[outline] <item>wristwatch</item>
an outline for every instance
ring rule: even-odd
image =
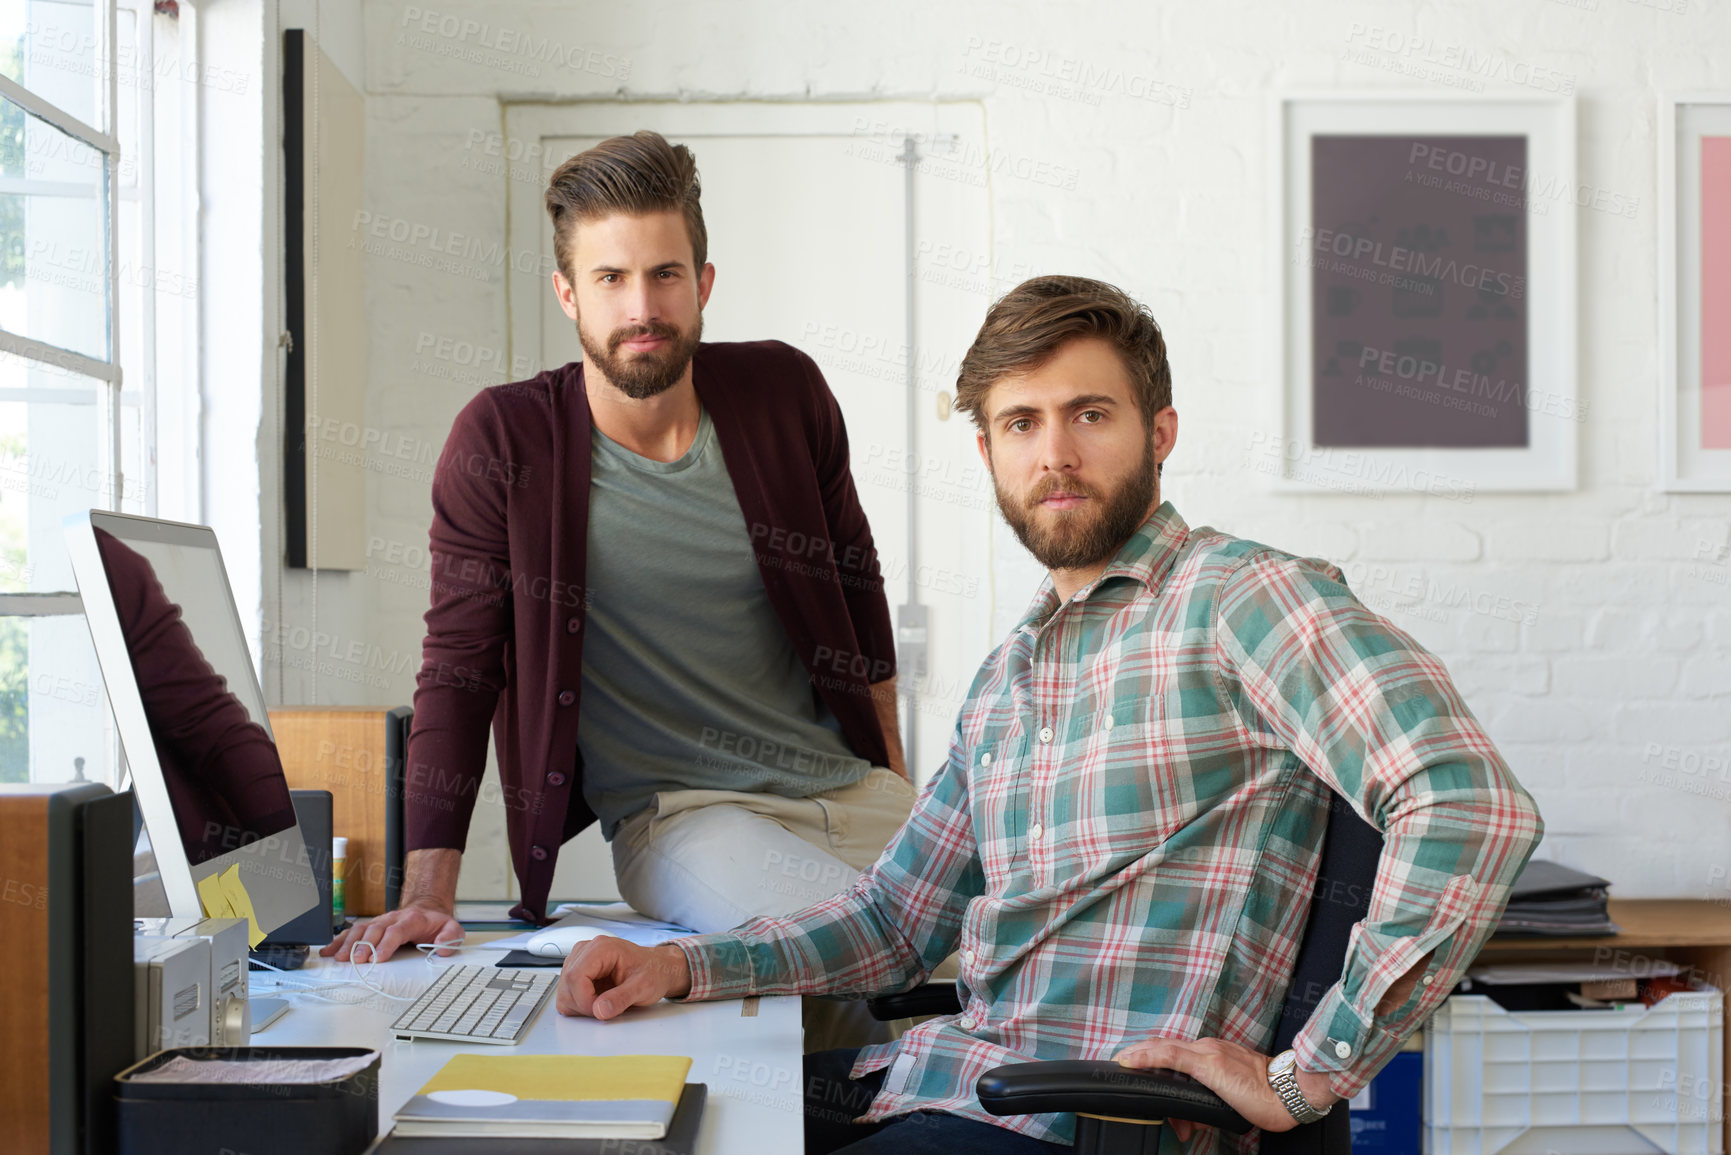
[[[1312,1123],[1325,1117],[1333,1107],[1318,1111],[1302,1093],[1297,1081],[1296,1054],[1291,1048],[1270,1059],[1267,1072],[1270,1085],[1299,1124]]]

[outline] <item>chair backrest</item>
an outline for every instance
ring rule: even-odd
[[[1355,813],[1345,799],[1332,793],[1318,877],[1295,966],[1294,976],[1268,1053],[1277,1054],[1288,1048],[1327,991],[1340,977],[1353,926],[1366,918],[1383,843],[1382,834]],[[1347,1114],[1343,1104],[1319,1123],[1279,1134],[1264,1133],[1260,1150],[1263,1155],[1330,1155],[1351,1150]]]
[[[1277,1054],[1288,1048],[1323,996],[1340,977],[1353,926],[1366,917],[1383,843],[1382,834],[1355,813],[1345,800],[1332,792],[1319,871],[1290,987],[1276,1029],[1270,1053]]]

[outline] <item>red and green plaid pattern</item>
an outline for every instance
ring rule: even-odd
[[[729,933],[679,940],[693,971],[693,1000],[759,994],[867,994],[908,988],[959,948],[963,1014],[925,1021],[896,1042],[863,1050],[853,1074],[891,1067],[865,1121],[929,1109],[960,1114],[1060,1142],[1072,1138],[1071,1115],[997,1119],[982,1112],[971,1089],[978,1075],[998,1064],[1035,1059],[1106,1058],[1146,1035],[1223,1038],[1264,1050],[1282,1008],[1310,901],[1340,900],[1316,883],[1330,789],[1342,795],[1386,837],[1367,920],[1358,927],[1339,983],[1327,993],[1294,1044],[1302,1067],[1330,1072],[1333,1089],[1345,1096],[1360,1090],[1448,993],[1495,925],[1510,886],[1540,839],[1541,817],[1432,655],[1353,597],[1336,568],[1206,529],[1191,530],[1168,502],[1127,542],[1100,578],[1061,606],[1048,580],[1021,622],[979,670],[953,736],[946,766],[925,786],[908,822],[851,890],[790,917],[756,919]],[[1379,1017],[1374,1011],[1390,985],[1428,954],[1422,980],[1406,1003]],[[1191,1152],[1255,1151],[1255,1141],[1208,1132],[1188,1144]]]

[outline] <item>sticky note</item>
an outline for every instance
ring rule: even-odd
[[[229,898],[222,886],[219,874],[214,873],[198,881],[197,890],[206,918],[220,918],[239,917],[231,912]]]
[[[249,946],[255,949],[266,936],[259,926],[254,908],[249,895],[239,876],[239,864],[235,863],[218,875],[222,891],[228,902],[230,912],[227,917],[246,918],[249,924],[248,930]]]

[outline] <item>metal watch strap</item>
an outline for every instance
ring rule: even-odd
[[[1293,1053],[1289,1050],[1271,1062],[1268,1073],[1269,1083],[1295,1120],[1301,1125],[1318,1121],[1327,1115],[1332,1108],[1319,1111],[1305,1097],[1297,1082],[1296,1076],[1297,1070],[1295,1062],[1284,1065],[1284,1069],[1278,1072],[1274,1069],[1280,1058]]]

